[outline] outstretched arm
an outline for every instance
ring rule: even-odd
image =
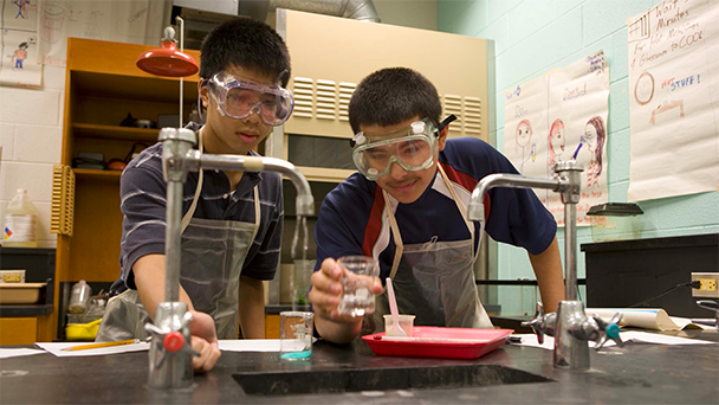
[[[547,313],[557,311],[558,303],[565,299],[564,292],[564,285],[561,261],[556,235],[554,239],[545,251],[536,255],[529,254],[529,258],[535,273],[539,286],[542,302]]]

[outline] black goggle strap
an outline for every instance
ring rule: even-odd
[[[444,130],[449,124],[457,119],[457,117],[453,114],[451,114],[440,123],[437,129],[437,132],[440,132]]]

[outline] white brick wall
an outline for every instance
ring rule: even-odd
[[[25,188],[39,213],[40,231],[38,240],[41,247],[56,247],[56,235],[50,233],[52,166],[60,161],[64,104],[65,68],[50,67],[45,66],[43,76],[43,89],[37,90],[9,87],[0,87],[0,146],[2,150],[0,165],[0,229],[4,228],[4,216],[6,208],[15,194],[17,188]]]

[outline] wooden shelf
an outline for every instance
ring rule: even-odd
[[[91,169],[73,168],[76,178],[80,180],[89,180],[112,181],[119,181],[123,171],[115,170],[97,170]]]
[[[92,124],[80,123],[72,123],[73,134],[78,137],[132,141],[140,141],[153,143],[158,140],[159,129],[151,129]]]
[[[81,71],[71,71],[71,77],[76,95],[87,97],[94,97],[159,102],[179,105],[179,80],[158,77],[147,77],[127,76],[105,73]],[[185,80],[183,91],[183,100],[185,104],[193,104],[197,102],[197,81]]]

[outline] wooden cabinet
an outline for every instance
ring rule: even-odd
[[[65,89],[63,137],[61,164],[69,167],[79,152],[102,152],[106,162],[113,158],[124,159],[137,141],[152,146],[156,141],[159,130],[119,126],[120,122],[129,114],[138,119],[146,119],[157,122],[159,115],[179,115],[180,96],[179,79],[155,77],[140,70],[135,66],[136,57],[141,53],[158,47],[73,38],[69,38]],[[74,195],[64,198],[72,198],[74,203],[74,217],[72,225],[72,235],[58,234],[55,288],[58,292],[60,282],[75,282],[83,279],[89,282],[113,282],[120,274],[119,258],[122,227],[119,192],[120,171],[79,169],[74,167],[75,182]],[[185,120],[196,103],[198,75],[186,78],[182,97]],[[59,313],[59,294],[55,294],[55,314]],[[199,51],[185,51],[199,62]],[[57,314],[52,321],[57,326]]]

